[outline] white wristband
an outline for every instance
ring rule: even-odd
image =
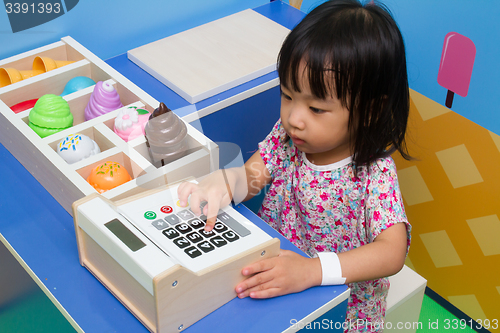
[[[341,267],[340,262],[336,253],[332,252],[321,252],[317,254],[321,262],[322,274],[322,281],[321,285],[337,285],[344,284],[346,279],[342,277],[342,271]]]

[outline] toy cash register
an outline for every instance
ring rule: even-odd
[[[216,225],[211,232],[204,232],[206,216],[196,217],[189,206],[180,207],[177,195],[177,186],[148,191],[117,202],[112,202],[100,195],[93,194],[75,202],[73,208],[80,263],[85,267],[102,283],[152,332],[179,332],[237,296],[233,288],[242,280],[241,269],[247,265],[279,254],[279,240],[271,237],[231,207],[227,207],[219,211]]]

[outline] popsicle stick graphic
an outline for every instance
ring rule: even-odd
[[[474,43],[467,37],[455,32],[450,32],[445,36],[440,65],[437,80],[439,84],[448,90],[445,105],[451,109],[455,92],[462,97],[467,97],[472,72],[476,53],[476,49]]]

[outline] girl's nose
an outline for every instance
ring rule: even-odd
[[[304,128],[305,122],[304,124],[303,114],[303,110],[297,105],[295,105],[290,108],[288,117],[288,121],[291,126],[300,130]]]

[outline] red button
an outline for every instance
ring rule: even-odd
[[[163,206],[163,208],[162,206],[160,210],[162,211],[162,212],[167,214],[172,213],[173,210],[172,207],[168,206]]]

